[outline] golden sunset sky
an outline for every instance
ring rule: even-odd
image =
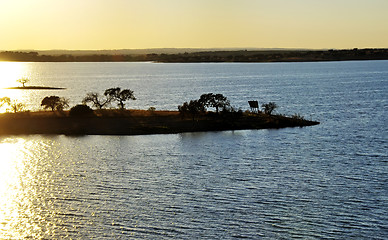
[[[222,48],[226,47],[285,48],[388,48],[388,0],[0,0],[0,50],[9,50],[33,49],[38,50],[64,49],[81,50],[155,48]]]

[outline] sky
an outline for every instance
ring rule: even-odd
[[[0,50],[21,50],[25,49],[46,50],[60,49],[77,50],[127,49],[160,48],[304,48],[317,49],[388,48],[388,0],[0,0]]]

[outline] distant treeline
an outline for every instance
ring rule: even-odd
[[[17,61],[40,62],[131,62],[144,61],[167,62],[175,63],[186,62],[275,62],[298,62],[321,61],[336,61],[359,60],[388,60],[388,49],[355,49],[348,50],[279,50],[257,51],[208,51],[187,53],[171,54],[142,54],[136,55],[104,54],[82,55],[77,56],[68,54],[58,55],[41,55],[37,52],[20,52],[10,51],[0,52],[0,61]]]

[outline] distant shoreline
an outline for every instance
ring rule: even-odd
[[[44,52],[30,51],[8,51],[0,52],[0,61],[38,62],[152,62],[175,63],[191,63],[214,62],[306,62],[329,61],[373,60],[388,60],[388,48],[374,49],[356,49],[332,50],[313,50],[293,49],[289,50],[285,49],[255,50],[219,50],[213,51],[209,50],[197,51],[189,51],[179,52],[177,48],[169,53],[164,53],[159,49],[152,53],[152,49],[130,53],[130,50],[124,51],[106,50],[108,51],[81,51],[76,54],[77,51],[63,51],[56,54],[52,52],[51,55]]]
[[[205,114],[191,115],[183,115],[176,111],[157,111],[135,110],[96,110],[94,116],[76,117],[69,116],[69,112],[31,112],[9,113],[0,114],[0,135],[27,135],[31,134],[80,135],[133,135],[156,134],[171,134],[187,132],[223,131],[232,130],[259,129],[297,127],[301,127],[317,125],[320,122],[306,120],[301,118],[297,118],[274,115],[269,115],[262,113],[244,113],[238,114],[236,113],[223,115],[209,112]]]

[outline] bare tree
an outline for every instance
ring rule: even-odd
[[[100,97],[98,93],[92,92],[89,93],[88,92],[85,98],[84,98],[82,102],[83,104],[92,103],[92,106],[97,108],[100,109],[101,109],[109,105],[113,99],[111,96],[109,96],[105,95],[105,98]]]
[[[1,107],[5,104],[10,105],[11,103],[11,99],[8,97],[3,97],[1,98],[0,99],[0,107]]]
[[[20,103],[15,101],[11,103],[10,106],[11,110],[15,113],[22,111],[26,108],[25,107],[23,103]]]

